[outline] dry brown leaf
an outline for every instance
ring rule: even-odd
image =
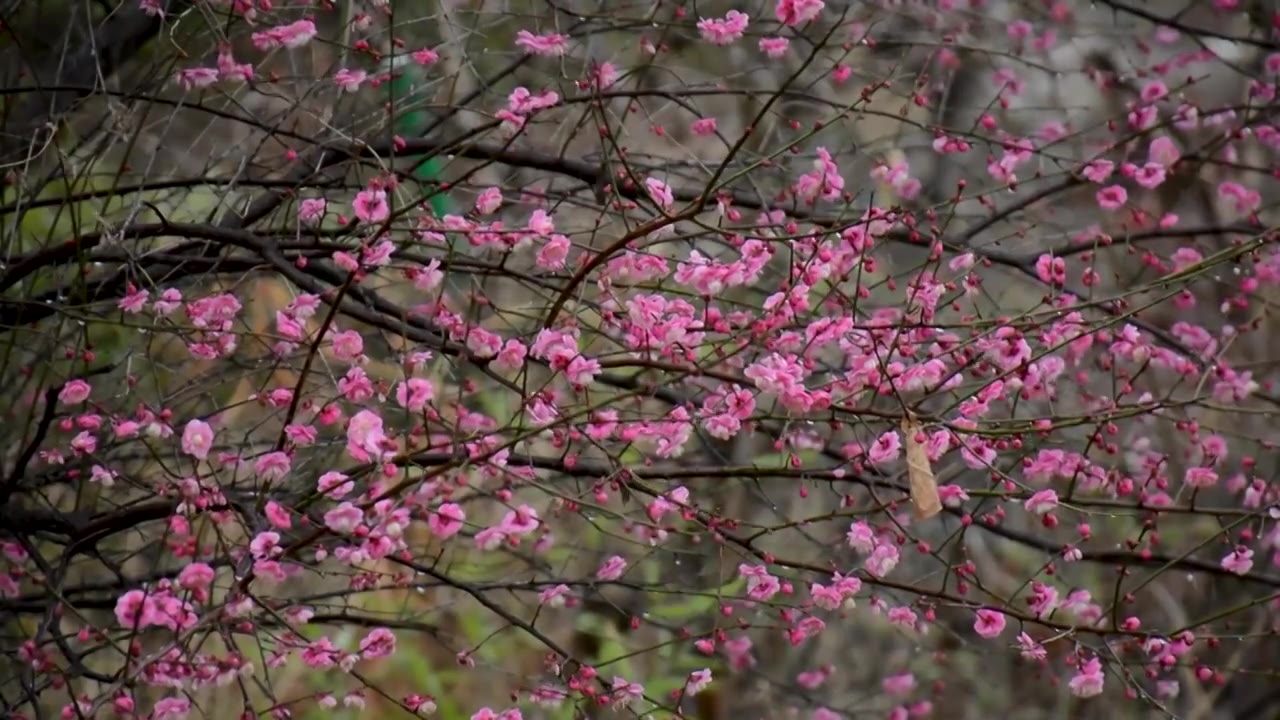
[[[906,453],[911,500],[917,519],[927,519],[939,513],[942,507],[937,485],[925,447],[917,438],[922,429],[914,417],[908,415],[902,422],[902,430],[905,436]]]

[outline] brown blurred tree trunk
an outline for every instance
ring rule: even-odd
[[[11,47],[0,53],[0,87],[6,95],[0,117],[0,164],[8,170],[30,162],[38,156],[54,135],[59,122],[78,102],[102,89],[102,82],[140,51],[161,30],[162,18],[145,13],[136,2],[123,2],[103,13],[105,17],[96,20],[92,4],[80,3],[48,13],[48,4],[11,0],[0,7],[0,23]],[[166,13],[185,3],[180,0],[163,0],[159,3]],[[37,37],[61,37],[51,45],[40,47]]]

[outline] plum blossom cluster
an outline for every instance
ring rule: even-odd
[[[67,342],[65,361],[15,374],[34,428],[6,456],[0,490],[21,499],[0,547],[0,610],[31,608],[84,625],[77,635],[37,622],[12,655],[70,695],[62,716],[192,717],[197,689],[259,687],[296,665],[323,678],[325,691],[269,705],[276,720],[317,707],[371,708],[385,700],[424,717],[448,701],[474,720],[520,720],[533,706],[676,715],[734,693],[738,682],[777,672],[774,655],[806,658],[880,623],[917,649],[1003,653],[1019,668],[1083,701],[1110,695],[1173,703],[1191,682],[1226,687],[1233,672],[1226,653],[1280,630],[1280,489],[1267,456],[1279,439],[1249,419],[1270,416],[1274,381],[1267,364],[1241,352],[1261,342],[1280,274],[1266,183],[1280,130],[1257,119],[1274,101],[1280,54],[1257,58],[1265,76],[1246,83],[1250,108],[1202,108],[1195,82],[1174,82],[1210,50],[1171,51],[1186,29],[1153,29],[1138,55],[1171,49],[1133,76],[1101,141],[1068,116],[1024,121],[1042,89],[1018,62],[979,71],[994,92],[969,124],[919,123],[921,152],[861,163],[834,134],[882,92],[944,118],[939,77],[968,71],[954,47],[973,39],[974,3],[938,2],[921,24],[940,38],[916,84],[860,80],[856,52],[892,37],[820,0],[780,0],[707,18],[665,6],[699,51],[814,80],[772,99],[850,92],[811,118],[767,101],[771,130],[712,113],[701,99],[736,93],[737,73],[697,91],[657,84],[680,49],[645,35],[635,48],[649,65],[632,68],[600,48],[600,16],[569,26],[506,18],[511,74],[485,83],[449,153],[485,168],[436,184],[466,200],[439,214],[414,198],[408,176],[369,141],[341,154],[329,143],[298,187],[277,194],[279,226],[205,229],[237,249],[228,261],[78,238],[66,247],[99,254],[83,270],[121,327],[171,338],[179,357],[154,361],[156,376],[201,366],[189,384],[147,378],[129,353],[99,372],[88,333]],[[264,64],[320,42],[322,5],[285,19],[266,2],[220,2],[246,40],[175,76],[188,100],[280,80]],[[409,57],[442,88],[450,51],[373,40],[390,5],[376,1],[343,29],[351,51],[321,79],[328,92],[353,102],[391,76],[361,68],[386,52]],[[487,689],[464,703],[409,686],[398,697],[366,686],[370,663],[385,671],[407,654],[432,653]],[[876,702],[894,720],[930,717],[952,676],[888,661],[873,671]],[[1065,2],[998,28],[1013,57],[1048,61],[1083,12]],[[793,676],[769,681],[813,694],[807,717],[841,718],[831,678],[861,669],[808,659]],[[83,659],[111,650],[125,659],[101,698],[80,693]],[[726,151],[724,164],[660,159],[678,133]],[[113,540],[135,532],[162,561],[141,576]],[[1189,178],[1203,186],[1193,213],[1216,222],[1188,230],[1187,205],[1168,201]],[[44,487],[72,488],[91,508],[53,516]],[[77,587],[65,571],[78,562],[101,562],[112,579]],[[242,289],[243,275],[277,273],[285,299]],[[183,264],[229,275],[207,286],[172,279]],[[937,161],[972,170],[952,187],[937,188]],[[204,638],[254,639],[257,656],[204,644]],[[9,277],[67,251],[52,249],[0,268]],[[646,92],[686,115],[662,128]],[[1089,83],[1120,93],[1114,72],[1087,67]],[[396,597],[396,616],[369,611],[369,597]],[[669,652],[648,676],[629,660]],[[136,231],[176,234],[169,220]],[[89,311],[63,306],[72,325]]]
[[[583,349],[582,330],[574,326],[546,327],[530,342],[471,326],[437,300],[429,316],[452,338],[502,372],[518,372],[537,361],[565,384],[530,397],[525,410],[533,426],[546,429],[565,448],[584,441],[634,449],[656,461],[682,456],[698,429],[725,441],[752,431],[773,402],[788,417],[801,419],[895,393],[927,393],[958,389],[963,375],[994,377],[959,402],[948,420],[911,438],[892,428],[841,445],[842,473],[886,472],[903,466],[906,444],[918,443],[933,464],[955,458],[962,467],[990,473],[1008,448],[982,428],[1009,403],[1053,399],[1086,359],[1128,367],[1156,366],[1175,375],[1195,377],[1198,363],[1133,325],[1096,330],[1067,294],[1055,298],[1056,320],[1038,326],[1001,325],[967,343],[958,335],[923,324],[904,330],[904,320],[936,318],[948,292],[964,295],[969,263],[954,264],[955,279],[922,274],[906,285],[901,307],[877,309],[867,323],[848,316],[813,318],[813,286],[873,262],[874,241],[893,228],[887,214],[870,212],[875,228],[804,236],[793,246],[796,285],[763,302],[758,313],[715,315],[684,298],[617,289],[645,277],[708,290],[744,285],[774,260],[764,230],[728,258],[713,260],[693,251],[677,270],[628,250],[601,271],[600,285],[616,312],[600,328],[634,359],[693,363],[699,349],[741,333],[769,333],[769,340],[723,368],[693,411],[679,405],[654,418],[624,420],[616,409],[597,409],[577,430],[564,431],[566,412],[603,374],[602,361]],[[529,504],[514,504],[497,519],[469,528],[470,515],[452,496],[455,487],[498,478],[531,480],[530,468],[513,467],[494,420],[472,410],[457,426],[474,437],[463,441],[442,433],[424,437],[432,450],[475,459],[475,476],[460,474],[412,486],[402,500],[388,495],[401,442],[390,406],[439,423],[446,404],[434,381],[412,376],[378,391],[360,367],[367,359],[363,333],[329,326],[323,338],[336,360],[352,366],[335,384],[342,401],[314,412],[314,424],[297,417],[284,434],[285,449],[262,453],[242,463],[260,483],[281,484],[296,474],[296,452],[317,442],[324,427],[339,433],[350,461],[384,465],[389,474],[360,493],[351,474],[333,469],[320,474],[314,490],[327,504],[312,516],[271,499],[263,508],[270,528],[255,533],[244,548],[249,568],[256,580],[282,583],[298,572],[285,534],[310,522],[327,535],[309,556],[355,568],[411,552],[405,536],[419,521],[440,542],[466,533],[475,549],[489,553],[531,542],[538,553],[553,546],[544,512]],[[1159,507],[1175,505],[1175,489],[1197,492],[1228,484],[1254,509],[1276,502],[1273,490],[1246,476],[1221,479],[1233,452],[1225,436],[1197,432],[1191,467],[1171,478],[1168,457],[1137,443],[1126,466],[1074,450],[1046,446],[1023,454],[1000,489],[1018,503],[983,512],[981,522],[997,525],[1017,508],[1048,529],[1080,494]],[[903,560],[900,537],[891,526],[858,520],[846,531],[847,546],[862,560],[856,571],[808,583],[808,610],[783,610],[786,639],[795,646],[821,636],[832,620],[816,614],[853,611],[869,585],[890,578]],[[204,562],[189,564],[174,582],[127,592],[116,603],[116,619],[121,628],[189,630],[200,621],[199,605],[210,601],[215,572]],[[1100,625],[1105,611],[1084,589],[1068,592],[1046,578],[1028,585],[1027,608],[1035,620],[1071,617],[1083,627]],[[669,541],[674,516],[687,526],[704,521],[692,491],[682,486],[655,497],[646,506],[647,523],[630,530],[653,547]],[[372,632],[355,650],[342,650],[327,637],[280,653],[296,652],[310,667],[351,669],[356,662],[388,656],[396,648],[393,634]],[[796,592],[767,562],[740,564],[747,615]],[[319,339],[306,329],[323,300],[303,294],[275,317],[287,344],[276,351],[285,356]],[[216,425],[198,418],[187,421],[177,439],[184,455],[212,466],[235,463],[234,455],[216,453]],[[188,316],[202,333],[226,333],[240,306],[232,296],[221,295],[188,303]],[[180,483],[181,512],[208,512],[230,519],[228,498],[213,486],[189,478]],[[1207,393],[1221,402],[1240,402],[1258,390],[1248,373],[1221,366]],[[1246,536],[1220,561],[1224,571],[1245,576],[1255,567],[1255,551],[1278,546],[1280,535],[1271,531],[1259,545]],[[1070,680],[1071,691],[1083,699],[1103,692],[1102,661],[1089,657]],[[1006,608],[979,607],[972,631],[988,641],[1003,637],[1010,618]],[[930,621],[913,609],[873,599],[867,604],[894,623],[917,631]],[[159,439],[176,434],[158,415],[142,422],[116,417],[114,437],[130,438],[148,426]],[[85,407],[96,394],[88,379],[64,383],[56,399],[65,408]],[[961,512],[974,505],[973,488],[949,483],[938,489],[946,507]],[[1035,270],[1047,287],[1065,285],[1066,260],[1042,257]],[[634,560],[613,554],[593,574],[599,582],[622,581]],[[1211,357],[1218,338],[1184,321],[1176,334]],[[563,584],[542,593],[541,603],[557,609],[578,605],[574,592]],[[1125,403],[1097,398],[1091,409],[1102,417],[1152,402],[1140,395]],[[83,414],[68,429],[82,428],[69,447],[83,454],[99,425]],[[610,702],[631,703],[643,694],[634,684],[616,679]],[[525,236],[545,237],[555,225],[551,215],[537,210]],[[725,638],[698,647],[725,651],[742,666],[750,654]],[[179,514],[170,521],[173,542],[194,540],[189,520]],[[1024,633],[1017,636],[1025,657],[1042,659],[1044,648]],[[1202,258],[1181,250],[1168,259],[1171,267],[1193,267]],[[797,447],[822,447],[822,433],[787,437]],[[281,389],[263,400],[284,412],[293,394]],[[961,589],[977,579],[976,567],[958,567]],[[232,618],[252,612],[247,599],[226,606]],[[536,697],[551,704],[566,691],[544,688]],[[1081,522],[1075,543],[1088,544],[1092,532]],[[1082,553],[1069,543],[1061,558],[1078,562]],[[424,367],[433,357],[423,353],[409,367]],[[697,693],[705,684],[695,677],[686,689]],[[595,686],[594,679],[576,679],[577,689]],[[9,559],[22,563],[22,550],[10,548]],[[1049,433],[1053,422],[1030,426]]]

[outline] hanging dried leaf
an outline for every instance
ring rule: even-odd
[[[924,444],[916,438],[923,429],[913,416],[908,415],[902,422],[902,430],[905,437],[906,454],[910,487],[910,496],[917,519],[927,519],[941,512],[942,507],[937,485]]]

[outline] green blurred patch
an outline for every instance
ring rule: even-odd
[[[823,456],[821,452],[816,450],[804,450],[797,452],[783,452],[763,454],[754,458],[753,463],[757,468],[766,469],[789,469],[792,457],[799,457],[800,467],[811,468],[820,465]]]
[[[154,223],[166,219],[173,221],[201,221],[233,198],[234,192],[219,184],[197,185],[181,189],[131,190],[128,183],[113,173],[91,172],[73,179],[59,178],[50,182],[33,198],[26,198],[27,202],[34,200],[38,207],[24,208],[19,204],[16,210],[0,215],[0,221],[8,232],[15,232],[20,252],[29,252],[46,242],[53,242],[111,226],[130,217],[134,223]],[[19,201],[18,189],[9,188],[0,193],[0,203],[8,208]],[[66,198],[75,198],[62,202],[54,202]]]

